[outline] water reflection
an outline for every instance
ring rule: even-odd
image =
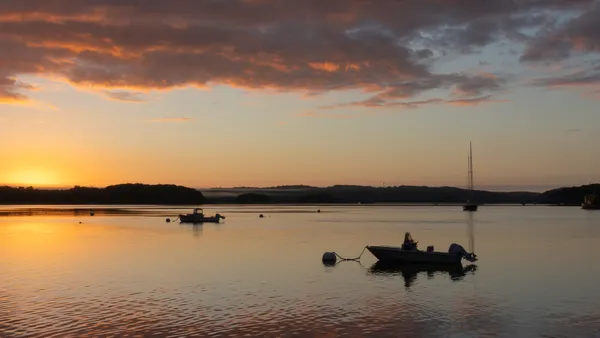
[[[335,261],[336,262],[332,261],[324,261],[322,262],[324,266],[324,267],[328,268],[327,267],[331,268],[336,266],[339,262]]]
[[[191,228],[193,235],[193,236],[198,238],[202,236],[203,232],[203,224],[180,224],[181,227],[187,227]]]
[[[472,253],[475,253],[475,242],[474,221],[474,213],[470,212],[467,212],[467,236],[469,240],[469,246],[468,251]]]
[[[222,224],[187,225],[164,222],[164,217],[105,217],[94,207],[97,215],[92,218],[67,216],[0,217],[0,325],[0,337],[106,337],[110,336],[199,337],[430,337],[600,337],[600,294],[596,291],[600,273],[591,267],[600,255],[599,213],[583,213],[577,208],[491,207],[477,213],[464,213],[458,208],[424,208],[371,207],[372,213],[338,208],[335,213],[307,214],[279,213],[270,220],[250,215],[235,215]],[[321,267],[320,255],[327,250],[337,250],[347,256],[367,244],[401,242],[403,231],[412,231],[435,247],[444,248],[453,241],[472,247],[475,222],[477,227],[477,251],[485,268],[476,270],[478,276],[468,276],[476,267],[399,266],[379,263],[372,266],[374,258],[367,254],[358,262],[338,262],[335,267]],[[317,221],[328,217],[336,220],[328,224]],[[419,219],[414,226],[402,222]],[[372,218],[388,222],[372,224]],[[566,242],[572,250],[562,250]]]
[[[444,274],[448,274],[453,281],[461,281],[467,274],[476,272],[477,266],[473,264],[468,265],[464,267],[461,265],[444,265],[422,264],[396,264],[379,261],[370,267],[368,274],[386,276],[403,276],[405,283],[405,287],[409,287],[413,285],[416,280],[419,273],[424,272],[427,274],[428,278],[432,278],[436,275]]]

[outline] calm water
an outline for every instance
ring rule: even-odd
[[[164,216],[0,216],[0,337],[103,337],[108,336],[209,337],[401,337],[600,337],[600,213],[576,208],[542,207],[483,206],[471,219],[457,207],[364,206],[244,208],[222,206],[204,209],[209,214],[218,212],[228,217],[223,223],[198,226],[165,223]],[[409,230],[422,248],[433,244],[437,250],[446,250],[453,241],[474,250],[481,260],[465,271],[405,271],[378,268],[372,255],[366,251],[359,263],[346,261],[329,268],[321,263],[322,252],[335,251],[346,257],[357,257],[365,245],[400,245],[404,232]],[[474,242],[470,243],[469,228],[473,228]]]

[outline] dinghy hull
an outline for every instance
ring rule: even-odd
[[[402,250],[402,248],[385,246],[367,246],[367,248],[379,261],[388,262],[408,264],[441,264],[446,265],[461,264],[462,255],[460,254],[438,252],[410,251]]]

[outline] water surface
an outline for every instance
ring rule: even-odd
[[[478,213],[469,214],[454,206],[351,206],[205,207],[206,214],[219,213],[228,216],[222,223],[196,226],[165,222],[165,217],[182,211],[161,207],[148,214],[58,214],[0,217],[0,337],[106,337],[110,336],[205,337],[335,337],[344,335],[354,337],[600,337],[600,274],[596,258],[600,257],[600,212],[563,207],[482,206]],[[453,241],[475,251],[480,259],[474,267],[465,262],[465,270],[442,271],[381,267],[367,251],[359,263],[345,261],[332,267],[321,264],[322,252],[335,251],[345,257],[356,257],[366,245],[400,245],[405,231],[410,231],[422,249],[429,245],[445,252]]]

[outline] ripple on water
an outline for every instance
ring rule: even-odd
[[[405,288],[403,276],[389,275],[376,276],[381,283],[372,283],[372,290],[361,293],[353,293],[343,290],[322,293],[316,292],[309,296],[302,294],[286,294],[274,287],[270,292],[242,289],[227,296],[219,296],[220,288],[195,285],[183,288],[158,288],[141,291],[117,292],[109,285],[85,285],[68,289],[73,296],[56,296],[57,292],[51,288],[41,288],[30,291],[14,286],[0,292],[0,312],[3,318],[0,325],[1,337],[22,336],[65,337],[142,336],[196,336],[229,337],[259,336],[263,337],[308,336],[396,337],[403,335],[428,337],[443,334],[447,336],[494,336],[499,332],[511,332],[510,327],[519,328],[519,323],[504,306],[476,295],[460,295],[447,275],[420,273],[411,288]],[[590,333],[589,328],[600,325],[600,316],[550,315],[544,320],[555,327],[546,331],[557,333],[563,332],[562,326],[570,325],[572,332]],[[359,282],[359,287],[365,287],[364,282]],[[439,298],[431,297],[431,293],[437,294]]]
[[[541,273],[551,274],[559,264],[546,265],[519,251],[519,258],[540,269],[531,272],[508,260],[516,255],[495,254],[491,248],[499,238],[514,238],[513,234],[502,232],[517,226],[494,219],[481,226],[482,268],[473,274],[448,271],[376,269],[352,263],[323,268],[314,252],[353,246],[357,241],[369,243],[398,237],[408,222],[420,230],[434,228],[438,242],[447,242],[447,237],[456,233],[456,221],[462,214],[429,216],[434,210],[419,216],[385,215],[335,214],[328,222],[341,221],[328,227],[313,216],[297,222],[288,214],[292,226],[264,222],[238,226],[233,216],[221,230],[206,225],[202,243],[192,239],[190,234],[178,227],[165,226],[156,236],[137,237],[137,231],[115,231],[100,225],[78,228],[76,235],[66,232],[66,240],[45,250],[14,244],[9,255],[0,255],[0,270],[7,271],[0,279],[0,337],[267,337],[434,337],[599,336],[600,318],[595,284],[570,277],[565,287],[556,282],[557,273],[545,279],[534,277]],[[522,241],[534,246],[534,258],[547,255],[546,247],[536,242],[549,232],[524,231]],[[152,221],[129,218],[127,222],[114,220],[119,227],[127,227],[130,221],[139,229],[158,227]],[[570,264],[569,274],[596,276],[594,269]],[[72,242],[77,260],[63,252],[47,260],[45,256],[69,246]],[[592,258],[598,247],[591,237],[582,247]],[[36,243],[55,240],[44,232]],[[116,240],[134,247],[121,248],[109,241]],[[88,264],[87,258],[106,257]],[[290,238],[307,243],[296,246]],[[287,253],[296,250],[291,261]],[[384,223],[400,223],[399,228]],[[111,256],[110,250],[123,250]]]

